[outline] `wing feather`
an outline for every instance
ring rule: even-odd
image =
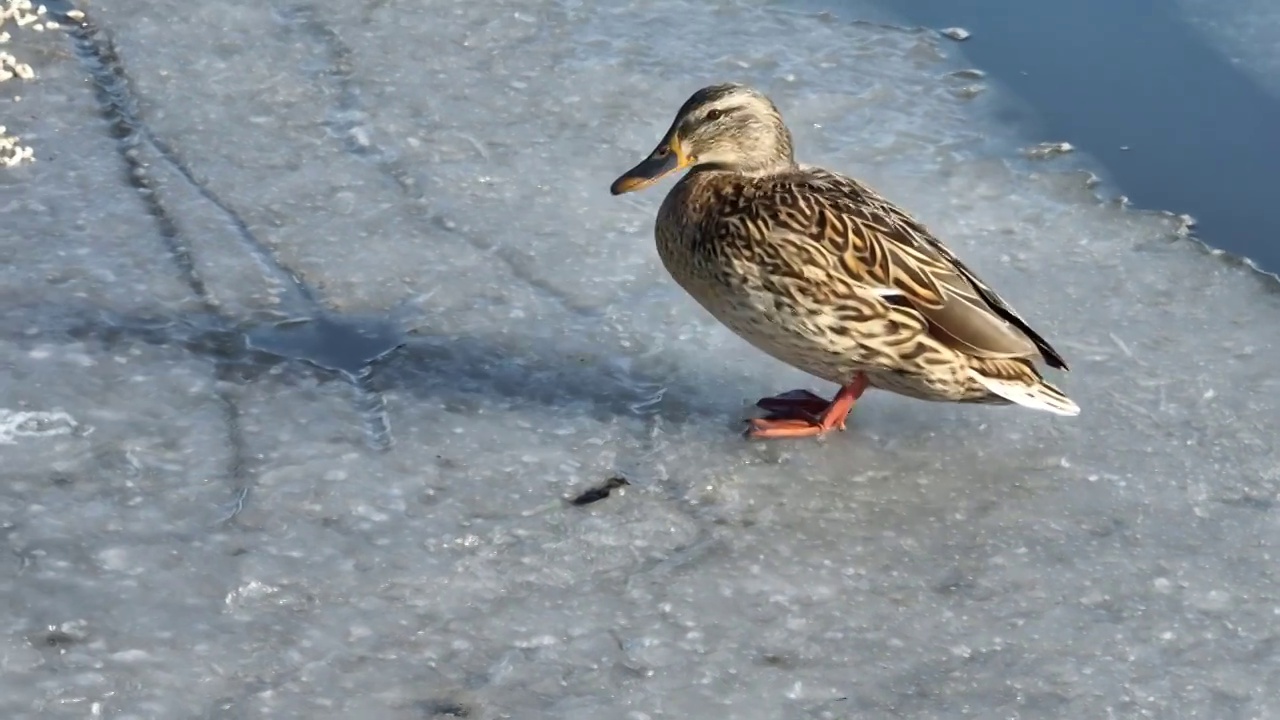
[[[1052,367],[1068,369],[1060,354],[1022,319],[1010,305],[934,237],[926,227],[863,184],[845,176],[815,168],[807,168],[798,174],[771,178],[774,203],[792,212],[773,216],[784,218],[783,225],[770,231],[804,235],[837,251],[844,274],[891,302],[908,304],[927,319],[931,333],[939,340],[969,355],[986,358],[1031,358],[1037,355]]]

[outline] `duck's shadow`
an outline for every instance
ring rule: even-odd
[[[230,327],[219,318],[200,314],[162,315],[122,314],[98,308],[40,308],[43,330],[39,343],[60,335],[111,352],[133,343],[174,348],[213,363],[219,380],[245,385],[266,382],[292,384],[306,378],[323,382],[344,381],[373,392],[403,394],[465,413],[468,408],[496,400],[513,407],[534,406],[570,421],[583,412],[596,421],[660,414],[665,424],[683,425],[695,420],[732,422],[736,403],[710,387],[728,387],[728,381],[657,357],[643,360],[594,352],[579,342],[570,346],[551,339],[520,335],[499,328],[493,335],[434,334],[430,329],[403,330],[402,318],[383,315],[361,317],[341,315],[291,319],[260,318]],[[22,345],[27,340],[16,333],[12,339]]]
[[[790,389],[793,383],[824,393],[833,390],[796,374],[780,379],[777,387],[720,362],[688,363],[658,353],[610,354],[582,342],[570,343],[496,328],[492,334],[453,334],[422,327],[409,331],[396,313],[366,316],[330,315],[312,318],[256,319],[230,327],[219,318],[196,314],[173,316],[122,315],[96,308],[61,308],[39,312],[45,317],[42,343],[61,333],[74,341],[95,343],[108,352],[131,342],[179,349],[212,363],[219,381],[241,384],[343,381],[358,388],[354,409],[365,416],[388,412],[382,395],[397,395],[416,399],[464,417],[494,403],[513,409],[527,409],[566,424],[585,419],[608,424],[623,418],[659,418],[667,432],[707,423],[731,433],[743,430],[756,396]],[[957,410],[934,407],[922,413],[920,403],[877,394],[875,401],[855,414],[849,428],[881,445],[894,436],[925,437],[942,427]],[[384,427],[365,418],[364,427]]]
[[[694,371],[658,360],[637,362],[625,357],[615,358],[570,350],[549,340],[509,335],[498,337],[468,336],[430,337],[419,334],[408,339],[379,363],[371,374],[371,388],[441,402],[461,410],[478,403],[498,400],[510,407],[533,406],[568,421],[582,415],[599,422],[610,422],[618,418],[661,415],[664,424],[684,425],[694,422],[717,422],[732,421],[724,416],[738,407],[708,389],[725,381],[700,376]]]

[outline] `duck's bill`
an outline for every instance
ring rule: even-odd
[[[663,177],[687,165],[686,157],[679,151],[679,142],[663,143],[647,158],[615,180],[610,189],[613,196],[642,189],[651,185]]]

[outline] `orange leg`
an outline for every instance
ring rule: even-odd
[[[768,417],[749,420],[750,427],[746,432],[747,439],[769,439],[820,436],[832,430],[844,430],[846,417],[868,386],[868,380],[864,373],[858,373],[850,383],[842,387],[833,399],[829,401],[802,389],[759,400],[756,405],[771,412]]]

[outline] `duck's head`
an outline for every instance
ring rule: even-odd
[[[765,174],[794,167],[794,160],[791,135],[774,104],[762,93],[741,84],[724,84],[706,87],[693,94],[679,110],[672,125],[654,151],[644,160],[618,178],[611,186],[611,193],[615,195],[642,189],[668,174],[689,166],[710,166],[751,175]]]

